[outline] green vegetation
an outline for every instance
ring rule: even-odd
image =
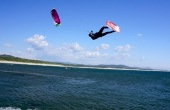
[[[134,69],[149,70],[153,70],[150,68],[145,68],[131,67],[123,65],[102,65],[104,64],[98,65],[90,65],[76,64],[61,63],[55,62],[44,61],[38,60],[34,60],[22,58],[16,57],[9,55],[7,55],[3,54],[5,55],[0,55],[0,61],[12,61],[17,62],[30,63],[45,64],[51,64],[56,65],[54,64],[59,65],[67,66],[82,67],[92,67],[107,68],[112,68],[127,69]]]
[[[68,63],[70,64],[66,63],[52,62],[47,61],[35,60],[28,59],[16,57],[9,55],[3,54],[5,55],[0,55],[0,61],[12,61],[16,62],[29,63],[45,64],[52,64],[56,65],[54,64],[59,65],[67,66],[82,67],[99,67],[97,66],[86,65],[80,64],[72,64]]]
[[[4,55],[0,55],[0,61],[12,61],[16,62],[29,63],[45,64],[47,64],[59,65],[68,66],[82,66],[80,67],[86,66],[87,68],[87,65],[77,64],[70,64],[64,63],[54,62],[44,61],[38,60],[34,60],[22,58],[16,57],[10,55],[2,54]],[[90,67],[92,67],[91,65]]]
[[[27,59],[16,57],[9,55],[7,55],[3,54],[5,55],[0,55],[0,60],[3,61],[12,61],[19,62],[30,63],[34,63],[47,64],[62,64],[60,63],[50,62],[46,61],[34,60]]]

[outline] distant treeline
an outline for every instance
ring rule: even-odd
[[[9,55],[3,54],[5,55],[0,55],[0,60],[3,61],[11,61],[20,62],[31,63],[35,63],[48,64],[62,64],[60,63],[52,62],[37,60],[33,60],[22,58],[16,57]]]
[[[28,59],[16,57],[9,55],[3,54],[5,55],[0,55],[0,61],[10,61],[19,62],[32,63],[47,64],[54,64],[59,65],[70,66],[74,66],[85,67],[83,66],[88,67],[93,67],[108,68],[116,68],[131,69],[138,69],[147,70],[151,70],[151,68],[145,68],[131,67],[124,65],[112,65],[114,64],[108,65],[102,65],[104,64],[96,65],[88,65],[80,64],[66,63],[52,62],[47,61],[35,60]]]
[[[58,65],[71,66],[85,66],[87,65],[79,64],[75,64],[67,63],[53,62],[38,60],[34,60],[22,58],[16,57],[10,55],[2,54],[4,55],[0,55],[0,61],[12,61],[17,62],[32,63],[47,64],[52,64],[56,65],[54,64]]]

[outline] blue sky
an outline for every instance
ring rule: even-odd
[[[169,31],[170,21],[170,0],[0,0],[0,54],[7,54],[19,57],[49,61],[60,62],[68,62],[84,64],[123,64],[128,66],[147,67],[158,69],[165,69],[170,70],[170,35]],[[114,22],[120,27],[121,31],[120,33],[113,33],[93,41],[88,35],[88,31],[92,31],[97,32],[102,26],[106,25],[107,20]],[[56,8],[61,20],[61,26],[55,28],[50,12],[52,8]],[[105,31],[110,31],[110,29],[106,29]]]

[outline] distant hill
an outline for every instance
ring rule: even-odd
[[[44,61],[38,60],[34,60],[22,58],[16,57],[10,55],[2,54],[4,55],[0,55],[0,61],[9,61],[20,62],[29,63],[33,63],[48,64],[58,64],[68,66],[73,66],[88,67],[92,67],[107,68],[111,68],[126,69],[134,69],[149,70],[153,70],[150,68],[143,68],[135,67],[131,67],[124,65],[111,65],[113,64],[109,65],[105,65],[103,64],[97,65],[87,65],[81,64],[67,63],[54,62]]]
[[[152,70],[152,69],[148,67],[146,68],[135,67],[131,67],[124,65],[111,65],[113,64],[109,65],[105,65],[101,64],[102,65],[98,65],[96,66],[103,67],[114,68],[118,68],[131,69],[141,69],[148,70]]]
[[[104,67],[117,68],[130,68],[128,66],[124,65],[105,65],[101,64],[96,66]]]
[[[0,60],[3,61],[11,61],[20,62],[31,63],[35,63],[48,64],[61,64],[59,63],[51,62],[38,60],[34,60],[22,58],[16,57],[10,55],[2,54],[4,55],[0,55]]]

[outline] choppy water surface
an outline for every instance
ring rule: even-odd
[[[121,109],[125,110],[129,109],[134,110],[170,110],[170,72],[146,71],[119,70],[90,69],[76,68],[70,68],[66,69],[63,67],[34,66],[26,65],[20,65],[0,64],[0,110],[82,110],[117,110]]]

